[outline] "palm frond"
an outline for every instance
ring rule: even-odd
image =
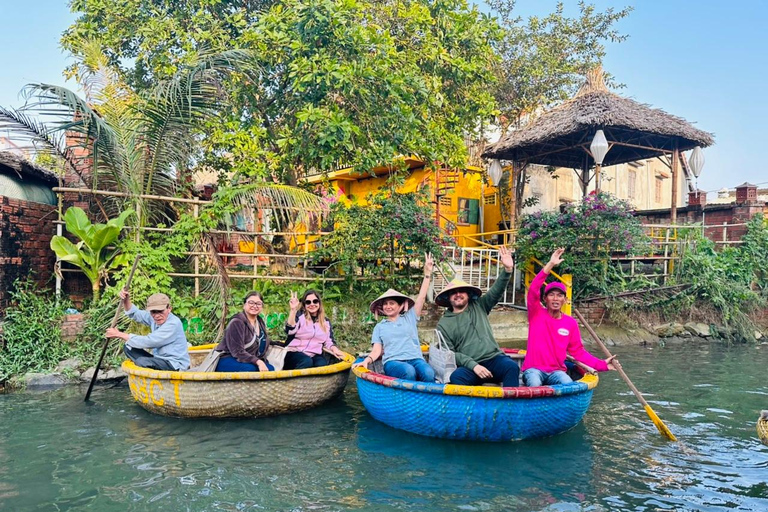
[[[319,197],[303,189],[287,185],[264,182],[244,185],[236,185],[221,190],[217,195],[217,199],[234,206],[238,209],[251,209],[272,210],[279,227],[295,221],[309,223],[313,217],[326,215],[328,211],[328,204]]]
[[[204,325],[217,324],[217,331],[215,341],[219,341],[223,336],[228,318],[228,307],[230,295],[230,280],[224,263],[218,252],[215,242],[210,234],[204,233],[194,245],[193,252],[203,252],[208,255],[200,258],[200,267],[201,273],[214,275],[217,277],[207,278],[200,278],[201,284],[200,295],[206,298],[208,303],[214,304],[215,308],[209,308],[208,318],[203,318]]]

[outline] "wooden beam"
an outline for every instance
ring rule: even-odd
[[[670,224],[675,225],[677,218],[677,202],[678,182],[680,162],[679,151],[676,147],[672,154],[672,190],[670,218]]]

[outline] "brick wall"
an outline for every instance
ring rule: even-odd
[[[83,332],[85,321],[82,314],[70,314],[65,316],[61,326],[62,334],[62,340],[67,341],[75,341],[79,335]]]
[[[50,247],[50,240],[55,233],[56,207],[49,205],[0,196],[0,314],[8,305],[10,297],[8,292],[16,279],[30,276],[43,287],[50,287],[55,256]]]
[[[576,309],[582,314],[590,325],[597,326],[608,319],[608,315],[603,300],[594,300],[596,301],[583,302],[575,304]]]
[[[711,204],[703,207],[696,205],[678,209],[677,224],[705,224],[704,232],[705,236],[716,242],[731,241],[739,241],[743,237],[747,230],[746,226],[732,226],[730,225],[746,223],[759,212],[768,215],[768,204],[753,202],[744,204]],[[670,220],[669,210],[648,210],[637,212],[636,216],[643,224],[668,224]],[[722,229],[725,224],[727,229]]]

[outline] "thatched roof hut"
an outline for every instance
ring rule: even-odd
[[[605,85],[601,67],[587,74],[587,81],[573,98],[545,113],[523,128],[513,131],[491,146],[483,153],[484,157],[536,164],[579,169],[588,169],[595,164],[588,150],[597,129],[603,129],[611,147],[603,162],[604,166],[624,163],[668,154],[675,150],[684,151],[698,146],[707,147],[715,142],[712,134],[696,128],[683,119],[646,105],[610,92]]]
[[[22,179],[26,177],[35,179],[47,184],[54,185],[58,183],[58,178],[56,174],[46,169],[31,162],[24,158],[9,151],[0,151],[0,174],[4,174],[15,175]]]

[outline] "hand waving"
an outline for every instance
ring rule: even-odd
[[[511,272],[514,267],[513,253],[505,246],[503,245],[499,247],[499,252],[500,260],[502,264],[507,272]]]
[[[550,264],[551,262],[553,266],[556,266],[563,262],[563,260],[562,256],[566,249],[562,248],[557,248],[552,254],[550,260]]]

